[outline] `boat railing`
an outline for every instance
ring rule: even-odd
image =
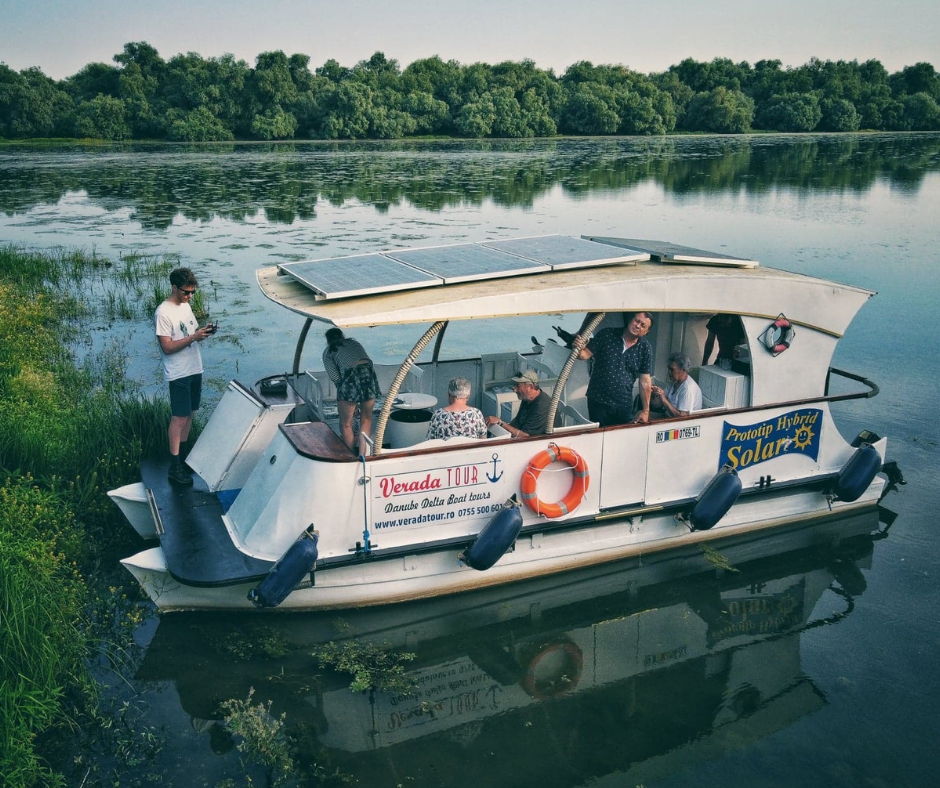
[[[871,380],[863,376],[833,367],[830,367],[827,374],[825,393],[827,397],[830,401],[837,401],[864,398],[872,398],[878,395],[880,390],[878,386]],[[835,375],[861,383],[867,387],[869,391],[847,393],[849,394],[829,395],[831,375]]]

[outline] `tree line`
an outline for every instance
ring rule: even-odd
[[[379,51],[349,69],[332,58],[311,72],[309,56],[276,51],[259,54],[253,67],[229,54],[207,58],[195,53],[179,54],[166,61],[146,42],[127,43],[111,64],[93,62],[62,81],[53,80],[36,67],[17,72],[0,62],[0,137],[11,139],[68,137],[112,140],[149,139],[196,142],[209,141],[306,139],[388,139],[430,135],[475,138],[519,138],[564,135],[659,135],[671,132],[745,133],[754,130],[786,132],[917,131],[940,130],[940,79],[932,64],[921,62],[890,74],[879,61],[824,61],[814,58],[802,66],[784,68],[779,60],[762,60],[752,65],[719,58],[705,63],[689,58],[661,73],[645,75],[619,65],[596,65],[583,60],[570,66],[560,77],[530,61],[464,65],[435,56],[413,62],[404,69]]]

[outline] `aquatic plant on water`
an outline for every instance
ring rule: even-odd
[[[415,690],[416,682],[405,674],[405,664],[415,659],[415,653],[397,652],[385,646],[379,646],[363,641],[353,640],[338,644],[331,642],[312,653],[321,667],[331,667],[338,671],[351,674],[353,678],[349,688],[353,691],[377,690],[393,693],[409,693]]]

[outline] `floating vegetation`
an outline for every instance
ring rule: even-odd
[[[700,548],[706,560],[713,564],[716,568],[734,573],[738,573],[740,570],[733,566],[723,554],[707,544],[702,544]]]
[[[295,767],[285,729],[286,714],[276,718],[271,712],[272,701],[251,705],[255,688],[251,688],[245,700],[232,699],[222,703],[221,707],[225,715],[225,722],[230,733],[241,739],[236,746],[244,759],[241,766],[247,771],[249,764],[257,764],[265,769],[268,785],[280,786],[295,776]]]
[[[234,632],[224,637],[218,645],[220,650],[239,660],[247,660],[259,657],[273,659],[284,657],[290,652],[290,645],[282,633],[272,627],[264,626],[253,628],[244,633]]]
[[[331,667],[336,670],[350,674],[353,678],[349,688],[355,692],[363,692],[369,690],[376,690],[394,693],[410,693],[416,689],[416,682],[405,674],[405,664],[415,659],[415,653],[395,652],[387,646],[379,646],[363,641],[353,640],[338,644],[331,642],[313,652],[312,656],[317,659],[320,667]]]

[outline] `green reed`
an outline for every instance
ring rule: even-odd
[[[0,772],[5,786],[57,785],[63,782],[44,757],[43,745],[50,733],[75,730],[76,720],[96,720],[94,688],[88,665],[92,657],[118,671],[125,660],[128,638],[109,629],[140,617],[121,593],[101,591],[101,559],[131,537],[105,491],[137,478],[140,456],[165,447],[169,408],[165,399],[148,399],[126,374],[124,351],[111,348],[77,362],[71,348],[86,333],[88,321],[147,320],[152,312],[145,296],[158,290],[175,260],[126,256],[115,264],[91,252],[60,250],[39,253],[8,246],[0,248],[0,585]]]

